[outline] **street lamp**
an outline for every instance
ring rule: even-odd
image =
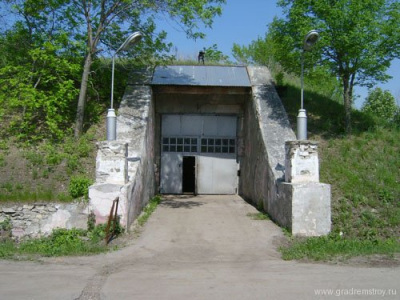
[[[310,51],[315,43],[319,40],[319,33],[315,30],[310,30],[306,35],[304,39],[303,45],[303,49],[301,57],[301,107],[298,114],[297,119],[297,140],[307,140],[307,118],[306,111],[303,106],[304,104],[304,93],[303,89],[304,81],[304,55],[305,51]]]
[[[110,109],[108,109],[107,117],[106,130],[107,141],[111,141],[116,140],[116,116],[115,111],[113,108],[113,104],[114,82],[114,74],[115,62],[115,58],[118,52],[127,50],[131,45],[132,47],[135,43],[139,42],[142,36],[141,32],[134,32],[134,33],[130,35],[118,49],[117,49],[112,58],[112,71],[111,94],[111,102]]]

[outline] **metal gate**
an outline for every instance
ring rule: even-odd
[[[236,194],[237,190],[237,174],[238,166],[236,158],[236,140],[237,116],[184,115],[162,115],[161,162],[161,170],[160,189],[162,193],[169,194],[180,194],[183,192],[182,183],[190,181],[192,178],[184,178],[181,176],[195,176],[194,193],[201,194]],[[195,157],[194,172],[187,171],[183,172],[184,165],[185,161],[190,164],[186,169],[193,164],[193,159],[184,159],[189,157]]]

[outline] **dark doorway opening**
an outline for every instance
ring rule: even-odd
[[[195,193],[195,164],[196,160],[194,156],[184,156],[183,159],[182,190],[183,193]]]

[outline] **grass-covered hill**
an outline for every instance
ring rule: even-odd
[[[312,257],[318,259],[343,254],[355,256],[365,254],[392,254],[400,251],[400,131],[399,124],[383,124],[360,111],[353,111],[353,130],[351,134],[345,134],[344,109],[340,103],[318,93],[305,91],[305,106],[308,117],[308,139],[319,141],[320,173],[320,181],[331,184],[332,192],[332,234],[326,238],[309,239],[305,241],[295,240],[290,248],[285,250],[283,255],[289,258]],[[277,88],[290,119],[293,128],[296,128],[296,118],[300,104],[300,89],[293,84],[287,84]]]
[[[0,203],[19,202],[70,202],[77,198],[85,197],[88,185],[95,180],[95,172],[96,142],[105,139],[104,126],[100,124],[93,124],[81,138],[67,137],[61,141],[57,142],[46,140],[34,143],[29,143],[18,141],[13,137],[3,137],[0,141]]]

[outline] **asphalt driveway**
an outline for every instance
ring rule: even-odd
[[[26,262],[0,261],[0,299],[175,299],[308,299],[331,298],[355,299],[400,298],[400,267],[374,267],[304,263],[281,260],[277,245],[283,236],[281,229],[270,221],[256,221],[248,215],[257,211],[238,196],[183,196],[181,197],[170,197],[163,201],[149,220],[138,237],[132,238],[127,247],[111,253],[89,257],[59,258],[46,259],[40,262]]]

